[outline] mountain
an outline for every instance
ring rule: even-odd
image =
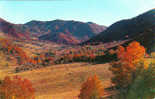
[[[60,33],[56,33],[52,34],[51,32],[51,34],[47,34],[40,37],[38,38],[42,40],[47,40],[61,44],[76,44],[80,43],[80,40],[79,40],[70,34],[65,34],[61,32]]]
[[[26,23],[24,24],[13,24],[2,19],[0,19],[0,32],[5,33],[3,34],[8,35],[12,37],[25,39],[30,38],[35,38],[41,40],[46,40],[58,43],[69,44],[77,44],[81,42],[85,41],[96,35],[106,29],[106,27],[105,26],[94,24],[96,23],[88,22],[87,23],[76,21],[66,21],[62,20],[46,21],[38,21],[34,20]]]
[[[29,31],[33,37],[37,37],[41,40],[47,40],[59,43],[72,44],[76,44],[87,40],[96,35],[102,31],[106,29],[106,27],[104,26],[98,25],[94,23],[90,22],[86,23],[77,21],[66,21],[62,20],[46,21],[37,21],[33,20],[35,21],[31,21],[23,25],[23,29],[25,29]]]
[[[0,33],[4,33],[2,34],[6,35],[16,38],[24,39],[28,39],[29,38],[28,34],[30,34],[28,32],[24,30],[24,32],[21,28],[21,25],[16,25],[6,21],[5,20],[0,18]]]
[[[119,21],[113,24],[104,31],[100,33],[100,34],[85,42],[86,43],[90,43],[95,42],[97,43],[102,42],[104,43],[116,41],[120,41],[128,39],[131,41],[134,40],[138,41],[147,48],[149,52],[154,51],[155,51],[155,19],[155,9],[153,9],[151,10],[146,12],[136,17],[130,19],[124,20]]]

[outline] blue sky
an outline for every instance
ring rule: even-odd
[[[123,19],[131,18],[140,14],[155,7],[155,0],[47,0],[43,1],[37,0],[4,0],[0,1],[0,18],[2,18],[13,23],[17,23],[17,24],[21,23],[25,23],[29,21],[34,20],[48,21],[57,19],[70,20],[75,20],[79,21],[88,22],[90,21],[99,24],[108,26],[115,22],[120,20]]]

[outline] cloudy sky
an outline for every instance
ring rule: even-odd
[[[25,23],[29,21],[34,20],[48,21],[57,19],[68,20],[74,20],[88,22],[95,22],[95,23],[108,26],[117,21],[124,19],[131,18],[147,11],[154,8],[155,6],[155,0],[1,0],[0,3],[0,18],[2,18],[13,23],[18,23],[16,24]]]

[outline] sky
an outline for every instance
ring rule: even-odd
[[[49,21],[58,19],[67,20],[71,20],[87,22],[93,22],[102,25],[108,26],[120,20],[125,19],[131,18],[143,13],[155,7],[155,0],[1,0],[0,3],[0,18],[2,18],[10,22],[18,24],[22,24],[28,22],[32,20]]]

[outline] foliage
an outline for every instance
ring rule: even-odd
[[[146,70],[143,65],[145,64],[140,64],[139,68],[136,71],[136,76],[133,83],[131,84],[127,95],[127,99],[153,99],[155,96],[155,64],[150,64],[148,68]]]
[[[123,46],[119,46],[117,52],[117,56],[119,60],[118,62],[114,62],[112,63],[112,67],[109,69],[113,72],[114,76],[112,79],[112,82],[118,87],[120,92],[125,95],[126,95],[127,91],[128,92],[130,84],[133,82],[136,76],[135,72],[139,65],[138,64],[142,61],[144,61],[145,52],[145,48],[138,43],[139,42],[133,41],[135,42],[131,42],[125,49]],[[143,68],[145,68],[149,65],[145,65],[147,66]]]
[[[35,91],[33,87],[32,88],[32,83],[27,79],[22,79],[22,78],[18,76],[14,76],[11,80],[11,78],[7,76],[7,78],[6,76],[2,82],[1,81],[0,88],[0,93],[1,99],[34,99],[34,93]]]
[[[81,87],[79,98],[82,99],[99,99],[103,96],[104,92],[104,88],[102,83],[96,75],[93,76],[88,78],[87,81],[82,84],[82,89]]]
[[[111,48],[112,44],[107,44],[109,45],[105,44],[106,46],[109,46],[106,48],[105,48],[104,44],[100,44],[98,45],[86,45],[73,47],[63,50],[63,53],[61,55],[57,55],[58,57],[55,61],[55,63],[60,64],[58,63],[63,63],[78,62],[83,62],[98,63],[105,63],[113,61],[117,59],[116,52],[116,50],[115,49],[107,49],[109,47],[110,47]],[[59,53],[58,51],[57,53]]]

